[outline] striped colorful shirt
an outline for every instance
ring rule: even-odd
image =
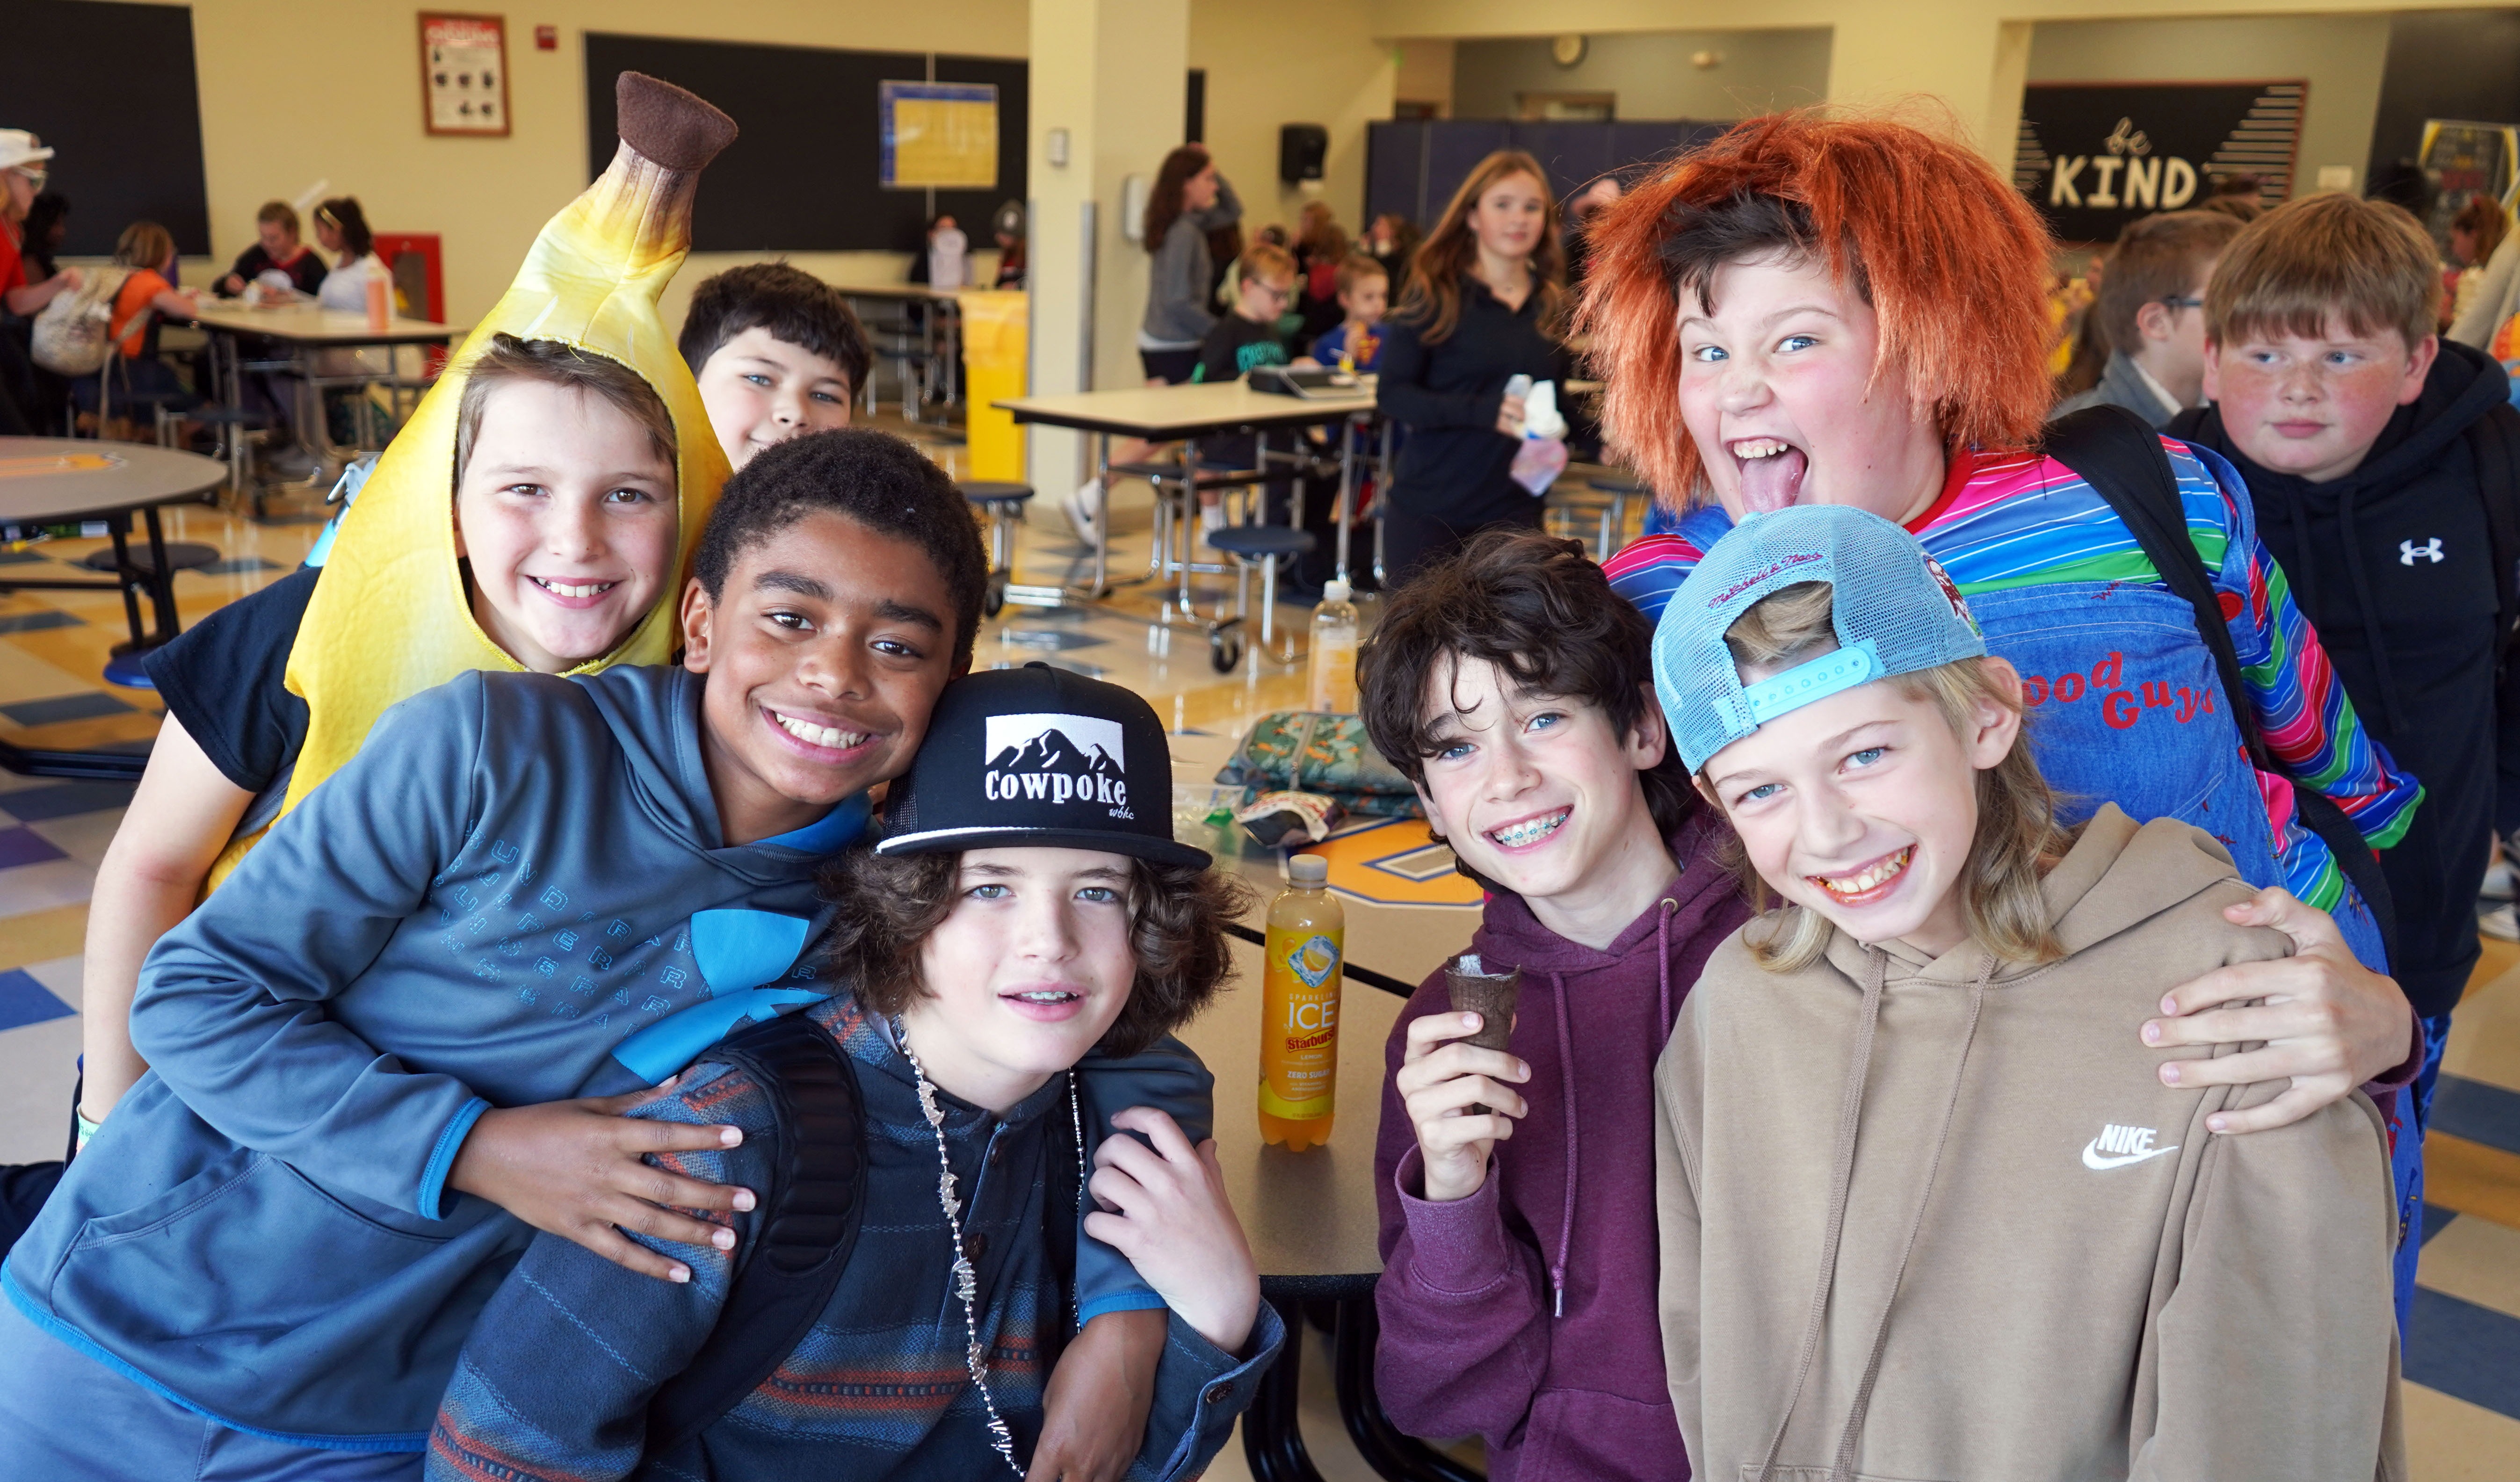
[[[692,1280],[677,1285],[632,1273],[557,1236],[540,1235],[489,1302],[462,1352],[431,1435],[426,1473],[434,1482],[594,1482],[598,1479],[967,1479],[1012,1475],[990,1446],[985,1411],[965,1368],[965,1314],[952,1289],[953,1237],[939,1203],[938,1139],[921,1111],[911,1071],[882,1026],[844,994],[806,1008],[854,1060],[866,1110],[867,1198],[847,1270],[825,1312],[773,1374],[696,1439],[662,1456],[647,1451],[647,1406],[664,1380],[683,1370],[716,1325],[735,1275],[731,1252],[631,1236],[689,1265]],[[1064,1075],[1000,1116],[939,1093],[968,1250],[977,1274],[976,1308],[993,1399],[1013,1432],[1017,1460],[1030,1458],[1042,1425],[1048,1348],[1067,1327],[1069,1274],[1058,1271],[1044,1232],[1074,1212],[1048,1209],[1047,1156],[1075,1154],[1051,1129],[1071,1115]],[[1224,1445],[1274,1357],[1282,1327],[1265,1303],[1245,1359],[1222,1352],[1175,1316],[1158,1369],[1146,1447],[1126,1475],[1141,1482],[1192,1478]],[[746,1134],[740,1146],[650,1158],[694,1179],[763,1190],[780,1155],[769,1093],[755,1078],[702,1058],[671,1094],[630,1114],[694,1125],[736,1124]],[[766,1210],[723,1216],[747,1249]]]
[[[2165,437],[2192,540],[2218,590],[2251,705],[2268,744],[2289,777],[2258,775],[2287,889],[2310,905],[2331,910],[2344,893],[2342,876],[2326,845],[2293,817],[2292,786],[2309,786],[2336,802],[2374,848],[2386,848],[2402,837],[2422,795],[2416,779],[2397,768],[2362,725],[2312,627],[2292,600],[2284,574],[2255,536],[2241,480],[2228,465],[2210,452]],[[1907,526],[1967,596],[2065,583],[2135,583],[2166,591],[2166,583],[2103,497],[2071,469],[2036,453],[1969,451],[1955,457],[1941,495]],[[1640,539],[1613,557],[1607,567],[1613,588],[1654,618],[1731,520],[1721,508],[1707,507],[1684,516],[1678,532]]]

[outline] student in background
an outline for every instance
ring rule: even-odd
[[[2052,415],[2061,416],[2094,405],[2114,405],[2134,413],[2157,430],[2202,400],[2206,340],[2205,291],[2221,252],[2241,230],[2240,221],[2220,212],[2182,211],[2153,215],[2131,223],[2120,234],[2096,298],[2086,314],[2096,315],[2110,352],[2097,385],[2060,402]]]
[[[855,390],[863,384],[873,357],[862,327],[843,294],[826,283],[786,263],[754,263],[732,268],[704,280],[695,291],[677,344],[698,384],[713,429],[733,469],[740,470],[765,448],[805,433],[849,427]]]
[[[2510,230],[2510,216],[2492,194],[2484,193],[2472,198],[2454,218],[2448,232],[2455,275],[2453,292],[2446,307],[2446,330],[2476,299],[2485,276],[2484,268]]]
[[[1205,337],[1218,317],[1207,306],[1214,271],[1208,236],[1238,223],[1243,207],[1202,146],[1185,144],[1166,155],[1148,200],[1140,241],[1151,257],[1147,306],[1137,339],[1142,365],[1148,386],[1189,382]],[[1107,491],[1100,478],[1090,478],[1064,501],[1065,512],[1080,538],[1093,543],[1101,529]],[[1113,463],[1145,460],[1153,445],[1138,439],[1124,439],[1113,445]]]
[[[43,281],[56,276],[59,271],[57,255],[67,233],[67,219],[70,209],[70,200],[60,193],[47,190],[35,195],[22,226],[22,251],[30,281]]]
[[[1011,231],[1001,228],[994,233],[1000,255],[993,286],[998,291],[1025,289],[1027,266],[1026,238],[1021,231]]]
[[[1336,296],[1343,320],[1313,341],[1310,357],[1323,366],[1342,367],[1369,374],[1378,371],[1383,343],[1381,327],[1388,305],[1389,278],[1383,266],[1373,258],[1356,252],[1339,264],[1335,279]]]
[[[47,163],[56,151],[40,144],[38,137],[23,130],[0,129],[0,305],[10,313],[31,318],[60,293],[76,289],[83,280],[77,268],[60,269],[41,279],[30,279],[22,254],[22,224],[50,177]]]
[[[376,277],[386,278],[390,290],[390,270],[375,252],[373,236],[357,199],[344,197],[325,200],[314,211],[317,241],[327,250],[338,254],[336,266],[319,281],[318,301],[323,309],[365,314],[367,306],[367,280]]]
[[[2398,921],[2394,974],[2426,1025],[2427,1060],[2413,1090],[2418,1128],[2425,1128],[2451,1015],[2481,954],[2473,910],[2493,845],[2498,771],[2520,745],[2520,730],[2500,682],[2499,602],[2488,507],[2520,501],[2513,479],[2520,430],[2503,369],[2480,351],[2434,336],[2439,271],[2430,236],[2398,206],[2323,192],[2274,208],[2241,231],[2221,258],[2204,309],[2204,386],[2215,404],[2173,423],[2172,433],[2229,459],[2246,484],[2259,529],[2373,739],[2425,787],[2403,840],[2379,855]]]
[[[1416,251],[1423,237],[1414,222],[1396,212],[1387,212],[1375,217],[1360,247],[1365,253],[1383,265],[1389,281],[1391,301],[1397,302],[1406,292]]]
[[[949,292],[968,286],[968,238],[952,214],[940,214],[929,229],[926,239],[927,281],[931,287]]]
[[[1342,318],[1337,299],[1337,274],[1350,249],[1347,237],[1327,201],[1307,201],[1300,214],[1294,246],[1295,260],[1301,280],[1294,309],[1302,321],[1294,338],[1297,344],[1310,343]]]
[[[1291,357],[1279,332],[1280,321],[1298,287],[1298,263],[1284,249],[1263,243],[1249,247],[1237,264],[1235,309],[1216,323],[1203,339],[1191,379],[1195,383],[1239,380],[1256,367],[1288,365]]]
[[[101,381],[111,378],[104,389],[106,416],[130,419],[142,414],[128,409],[163,404],[181,411],[200,404],[200,398],[183,385],[171,365],[148,352],[150,332],[138,322],[153,313],[188,320],[201,297],[198,290],[176,290],[169,284],[178,253],[170,232],[155,222],[139,221],[126,228],[118,240],[112,263],[128,273],[113,299],[106,333],[120,354],[98,376],[81,376],[71,382],[72,401],[84,416],[99,413]]]
[[[1555,207],[1537,160],[1521,151],[1488,155],[1466,178],[1416,256],[1416,272],[1390,320],[1376,400],[1382,413],[1409,429],[1384,505],[1385,566],[1396,586],[1418,566],[1456,550],[1479,529],[1495,525],[1539,528],[1543,503],[1510,477],[1509,469],[1522,431],[1523,400],[1506,393],[1514,375],[1564,383],[1572,361],[1562,339],[1568,307]]]
[[[213,286],[219,296],[233,297],[244,293],[248,286],[260,281],[266,289],[281,288],[311,296],[317,294],[329,272],[321,257],[300,240],[300,224],[296,210],[287,201],[267,201],[257,211],[257,242],[241,253],[229,273]]]

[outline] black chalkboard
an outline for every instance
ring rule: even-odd
[[[634,69],[681,85],[725,111],[742,129],[741,137],[709,166],[701,184],[696,211],[694,247],[700,251],[916,250],[922,242],[930,193],[879,186],[878,83],[930,78],[927,55],[745,44],[589,32],[586,38],[589,173],[599,174],[615,151],[614,78]],[[993,191],[935,191],[933,210],[955,214],[976,249],[988,247],[987,224],[1001,202],[1026,200],[1027,65],[1021,61],[936,55],[932,80],[995,84],[999,95],[999,180]]]
[[[206,256],[211,249],[191,16],[188,6],[97,3],[93,0],[9,0],[0,28],[0,127],[31,130],[55,150],[49,186],[72,202],[62,252],[71,255],[109,255],[122,230],[136,220],[153,220],[170,230],[181,253]]]
[[[2304,80],[2255,82],[2032,84],[2026,88],[2016,146],[2014,180],[2065,243],[2113,243],[2124,225],[2141,216],[2199,205],[2221,176],[2255,175],[2263,203],[2274,204],[2291,197],[2300,126],[2308,90]]]

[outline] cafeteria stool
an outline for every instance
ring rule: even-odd
[[[119,574],[127,594],[149,594],[154,602],[158,575],[149,545],[136,541],[127,546],[128,566],[117,566],[114,547],[108,545],[90,553],[78,562],[86,569],[109,574]],[[155,689],[141,664],[149,649],[138,645],[136,626],[134,643],[116,645],[103,671],[106,682],[125,688]],[[218,561],[222,555],[216,548],[197,542],[164,542],[169,574],[205,567]]]
[[[1197,463],[1187,479],[1179,462],[1120,462],[1108,466],[1112,476],[1143,478],[1153,487],[1155,519],[1148,576],[1159,583],[1177,573],[1179,582],[1174,604],[1183,614],[1196,616],[1190,586],[1192,574],[1231,574],[1235,567],[1195,561],[1195,549],[1200,533],[1195,493],[1210,490],[1248,490],[1263,478],[1260,470],[1238,470],[1214,463]]]
[[[1279,524],[1228,525],[1206,534],[1209,545],[1234,557],[1237,562],[1236,615],[1210,628],[1211,665],[1220,673],[1231,672],[1241,657],[1244,640],[1239,630],[1247,618],[1248,575],[1255,562],[1261,570],[1263,610],[1260,619],[1261,653],[1282,664],[1294,664],[1307,657],[1304,651],[1270,652],[1275,638],[1274,611],[1276,606],[1279,559],[1309,554],[1317,543],[1311,532]]]
[[[1014,563],[1014,526],[1023,520],[1027,504],[1036,493],[1030,484],[1009,481],[969,479],[957,481],[956,487],[985,519],[989,542],[990,561],[984,604],[985,614],[995,618],[1003,609]]]

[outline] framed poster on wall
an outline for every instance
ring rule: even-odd
[[[422,12],[419,17],[425,128],[428,135],[507,136],[510,132],[508,85],[503,16]]]
[[[998,89],[989,83],[885,81],[878,83],[879,183],[884,189],[994,189],[998,178]]]
[[[2014,181],[2064,243],[2111,243],[2126,223],[2148,214],[2199,205],[2223,177],[2255,176],[2261,202],[2272,205],[2290,198],[2308,86],[2298,79],[2268,81],[2080,83],[2032,84],[2026,88],[2016,146]]]

